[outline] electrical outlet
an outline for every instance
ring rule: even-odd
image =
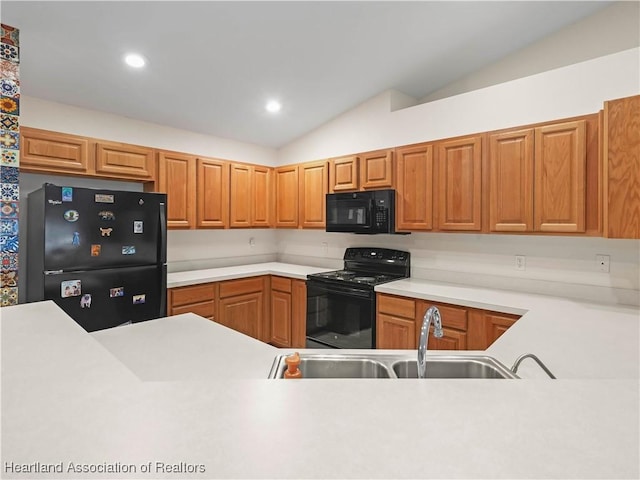
[[[596,261],[597,267],[599,271],[607,273],[610,272],[610,256],[608,255],[598,255],[600,254],[596,255]]]
[[[249,241],[249,245],[251,248],[255,247],[255,239],[254,237],[250,237]]]
[[[523,271],[527,270],[526,269],[526,256],[522,255],[516,255],[515,258],[515,266],[516,270]]]
[[[327,256],[328,254],[328,243],[326,242],[322,242],[322,249],[324,256]]]

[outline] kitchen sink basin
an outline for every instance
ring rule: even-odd
[[[353,354],[301,353],[300,358],[300,369],[304,378],[417,378],[417,364],[415,355],[365,354]],[[434,355],[427,357],[427,378],[466,378],[489,379],[514,379],[519,378],[498,361],[489,356],[457,355]],[[270,379],[282,379],[286,368],[285,360],[288,355],[280,355],[275,358],[269,375]]]
[[[390,370],[385,364],[368,357],[349,355],[330,355],[302,354],[299,368],[302,372],[303,378],[390,378],[392,375]],[[276,357],[270,378],[282,378],[286,369],[286,365],[285,361],[286,355]]]
[[[515,374],[491,357],[481,356],[434,356],[427,359],[426,368],[426,374],[427,378],[449,378],[505,379],[512,378],[518,378]],[[394,363],[392,366],[393,371],[398,378],[418,378],[416,360],[405,359]]]

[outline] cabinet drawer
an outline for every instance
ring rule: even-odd
[[[209,319],[214,319],[215,305],[215,301],[208,301],[206,302],[181,306],[172,308],[172,315],[177,315],[185,313],[193,313]]]
[[[194,286],[182,287],[171,289],[171,304],[174,312],[176,311],[175,307],[184,305],[204,302],[209,301],[213,301],[215,297],[214,286],[212,283]]]
[[[387,295],[378,295],[378,312],[385,313],[400,317],[407,318],[413,320],[415,319],[415,301],[410,299]]]
[[[261,292],[263,289],[263,276],[243,279],[226,281],[220,283],[220,298],[222,298],[255,292]]]
[[[292,289],[292,284],[291,279],[282,277],[272,276],[271,279],[271,286],[272,290],[275,290],[284,292],[291,293]]]
[[[420,313],[420,321],[428,308],[434,305],[439,309],[443,327],[466,331],[468,327],[468,310],[462,307],[458,307],[442,304],[436,304],[424,302],[422,311]]]

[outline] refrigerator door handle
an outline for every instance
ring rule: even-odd
[[[162,269],[162,286],[166,288],[163,289],[165,290],[160,292],[160,306],[159,317],[167,317],[167,291],[166,287],[167,283],[167,269],[165,265]]]
[[[166,262],[167,233],[166,216],[166,203],[160,203],[159,215],[160,217],[160,240],[159,244],[160,254],[159,263],[165,264]]]
[[[64,273],[64,271],[62,270],[46,270],[45,272],[44,270],[44,275],[55,275]]]

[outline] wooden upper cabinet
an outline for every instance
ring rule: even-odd
[[[544,232],[585,232],[586,150],[586,128],[584,120],[547,125],[535,128],[534,230]]]
[[[529,129],[494,134],[489,137],[489,172],[490,176],[489,195],[489,218],[491,231],[512,232],[524,232],[533,230],[533,212],[534,158],[534,129]]]
[[[253,185],[252,180],[252,169],[251,165],[243,164],[231,164],[230,183],[230,227],[251,227],[252,190]]]
[[[270,227],[272,224],[272,215],[274,203],[273,187],[272,182],[272,168],[254,165],[252,173],[252,201],[251,199],[252,208],[251,212],[252,226],[257,227]]]
[[[20,158],[20,170],[28,172],[39,172],[83,175],[93,172],[93,163],[90,158],[89,139],[83,137],[25,127],[21,127]]]
[[[431,230],[433,226],[433,146],[428,144],[396,148],[396,190],[396,230]]]
[[[296,228],[298,225],[298,210],[299,206],[298,199],[298,165],[289,165],[291,166],[280,167],[275,170],[276,198],[276,210],[275,227],[281,227]]]
[[[332,193],[337,192],[358,190],[359,186],[359,157],[354,155],[332,159],[329,162],[329,191]]]
[[[380,150],[371,152],[365,153],[359,155],[360,171],[360,189],[381,189],[393,187],[393,150]]]
[[[604,154],[604,235],[611,238],[625,238],[636,239],[640,238],[640,95],[606,102],[604,118],[604,139],[605,143]]]
[[[155,176],[153,149],[134,145],[114,142],[98,141],[95,146],[95,169],[97,174],[106,176],[122,178],[128,178],[146,180],[153,180]]]
[[[476,135],[442,142],[438,142],[438,167],[437,196],[438,226],[441,230],[481,231],[482,143],[482,135]]]
[[[200,228],[223,228],[229,225],[229,163],[221,160],[197,158],[197,221],[196,225]]]
[[[191,156],[168,152],[158,152],[158,180],[157,191],[167,193],[167,228],[194,228],[196,224],[196,158]]]
[[[328,187],[328,165],[326,161],[306,163],[299,165],[299,187],[298,191],[299,199],[299,226],[303,228],[324,228],[326,223],[325,218],[326,209],[325,206],[325,199]]]

